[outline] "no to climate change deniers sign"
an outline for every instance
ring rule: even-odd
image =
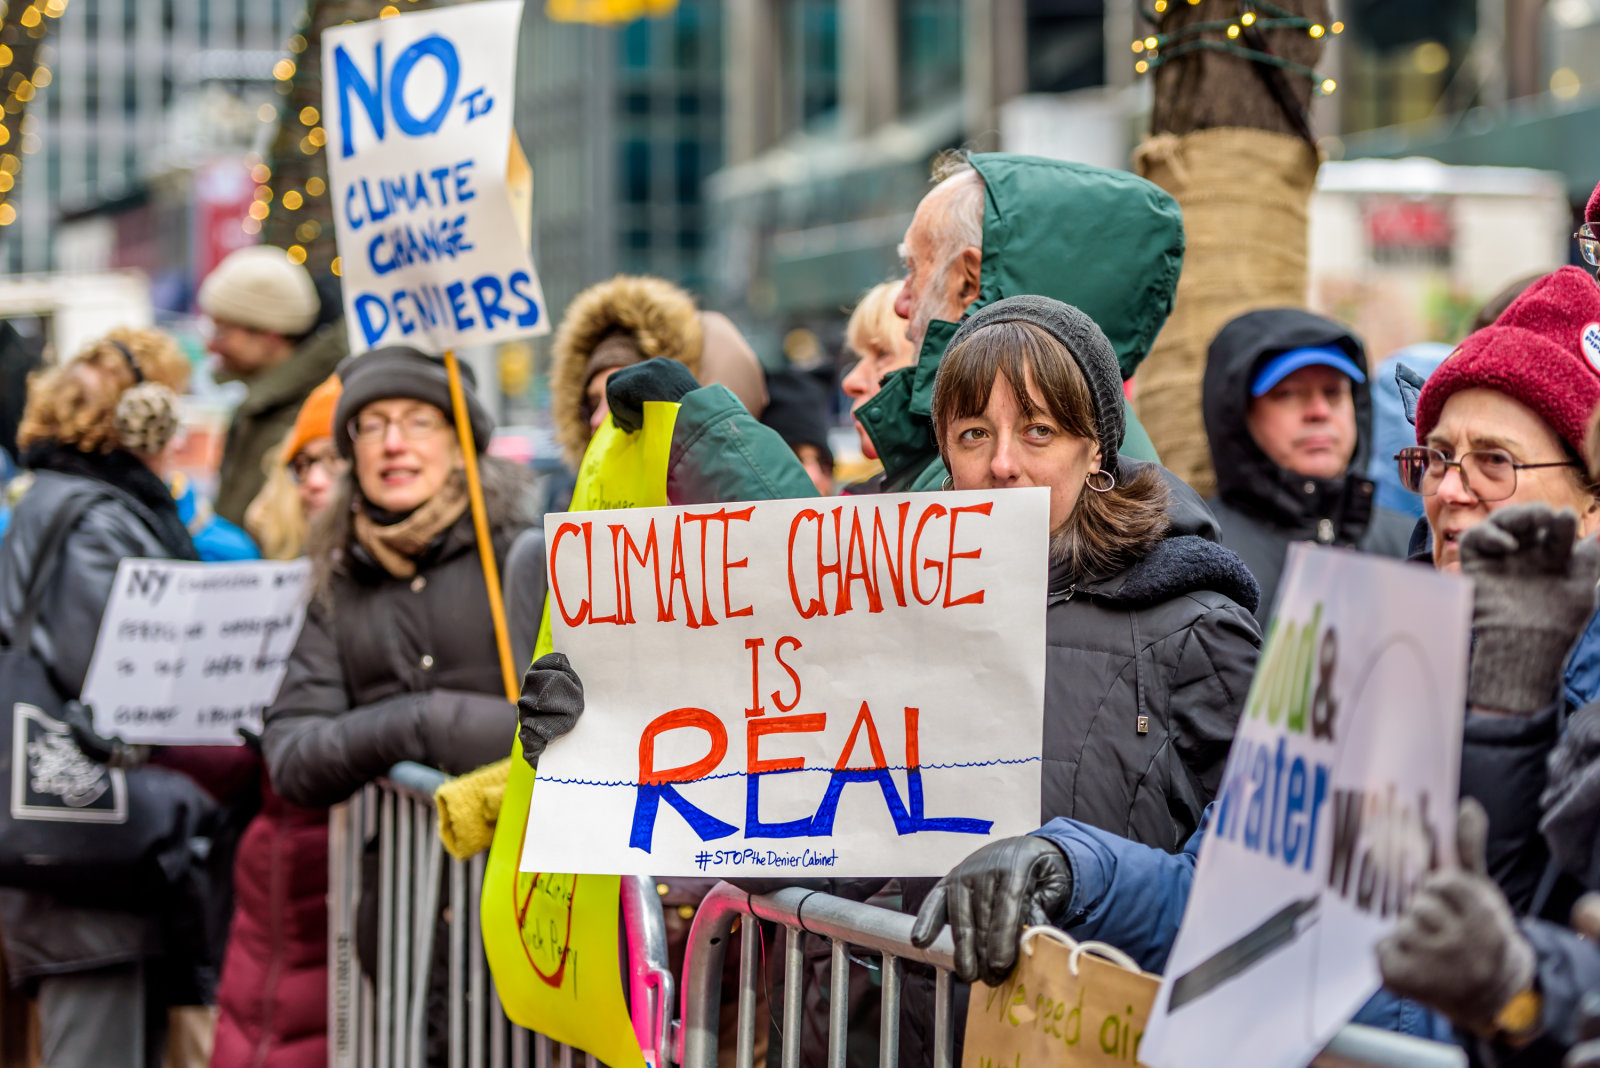
[[[1201,850],[1190,899],[1138,1057],[1153,1068],[1194,1068],[1248,1063],[1266,1068],[1297,1068],[1306,1064],[1381,985],[1373,947],[1391,928],[1428,871],[1453,859],[1471,605],[1470,586],[1456,577],[1348,551],[1292,546],[1282,591]]]
[[[309,565],[305,561],[214,564],[128,558],[121,561],[86,678],[82,699],[93,708],[96,730],[135,743],[240,745],[239,728],[260,732],[264,711],[275,698],[303,622]]]
[[[538,768],[522,865],[524,871],[781,877],[940,875],[987,840],[1033,830],[1039,815],[1048,493],[1032,489],[572,513],[547,517],[553,640],[583,678],[587,710],[573,732],[550,746]]]
[[[482,0],[476,3],[332,28],[323,37],[324,114],[329,172],[347,315],[354,352],[399,342],[432,352],[460,346],[504,341],[549,331],[542,293],[510,189],[510,175],[526,172],[526,163],[512,139],[513,89],[521,0]]]

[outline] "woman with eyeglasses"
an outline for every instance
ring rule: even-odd
[[[505,697],[463,471],[464,458],[451,420],[448,381],[442,360],[398,345],[349,359],[338,369],[343,388],[334,413],[333,438],[349,469],[340,474],[325,512],[312,527],[307,547],[312,566],[311,605],[278,697],[266,717],[262,743],[272,781],[285,800],[303,806],[327,806],[341,801],[397,763],[408,759],[458,775],[504,757],[517,721],[514,707]],[[494,425],[477,396],[470,368],[462,366],[463,384],[496,554],[503,563],[506,548],[527,525],[524,482],[515,466],[482,455]],[[314,477],[321,464],[307,464],[305,474]]]

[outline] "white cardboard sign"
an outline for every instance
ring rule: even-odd
[[[1041,489],[875,496],[560,514],[547,517],[552,635],[585,684],[586,711],[573,732],[552,744],[540,761],[522,863],[523,871],[763,877],[940,876],[985,841],[1032,831],[1039,823],[1049,494]]]
[[[275,698],[304,619],[309,566],[305,561],[220,564],[126,558],[121,562],[86,677],[82,700],[93,708],[96,731],[132,742],[159,744],[238,745],[240,728],[260,733],[264,711]]]
[[[1374,950],[1429,870],[1452,863],[1471,608],[1470,584],[1425,568],[1341,550],[1298,545],[1291,547],[1280,598],[1202,848],[1188,905],[1138,1057],[1153,1068],[1238,1065],[1243,1049],[1260,1068],[1298,1068],[1308,1063],[1381,985]]]
[[[352,350],[359,353],[385,344],[405,344],[429,352],[545,334],[551,327],[517,203],[528,167],[512,135],[516,48],[523,0],[481,0],[476,3],[329,28],[323,35],[324,122],[331,192]]]

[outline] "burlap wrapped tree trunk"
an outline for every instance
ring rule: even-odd
[[[1164,463],[1206,495],[1215,489],[1201,413],[1201,388],[1207,349],[1218,329],[1234,316],[1259,307],[1305,304],[1307,296],[1307,208],[1319,161],[1306,119],[1314,84],[1308,73],[1320,60],[1330,15],[1329,0],[1277,0],[1272,11],[1233,0],[1173,0],[1155,5],[1163,58],[1155,61],[1151,137],[1135,152],[1135,170],[1173,194],[1183,211],[1188,246],[1174,311],[1139,373],[1134,404]],[[1296,67],[1286,71],[1239,54],[1240,49],[1269,54]],[[1274,12],[1307,20],[1298,26],[1274,17]]]
[[[1187,248],[1174,310],[1138,373],[1134,405],[1164,464],[1206,496],[1212,494],[1215,484],[1201,411],[1201,387],[1208,345],[1225,322],[1252,309],[1274,306],[1304,306],[1307,296],[1307,210],[1318,166],[1316,151],[1300,136],[1242,128],[1218,128],[1178,136],[1165,133],[1146,140],[1135,153],[1135,171],[1175,196],[1183,212]]]

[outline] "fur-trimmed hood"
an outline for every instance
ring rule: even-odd
[[[666,357],[683,363],[699,379],[704,333],[693,298],[678,286],[656,277],[620,275],[592,286],[578,295],[567,310],[556,333],[550,382],[552,413],[559,439],[569,464],[576,468],[587,445],[591,431],[583,413],[586,385],[585,368],[597,344],[614,330],[630,332],[644,358]]]

